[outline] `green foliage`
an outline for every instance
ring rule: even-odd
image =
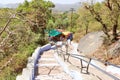
[[[0,80],[14,80],[16,79],[16,75],[18,75],[22,70],[25,66],[26,65],[28,56],[31,56],[34,50],[37,46],[35,42],[38,40],[38,35],[32,32],[31,33],[30,27],[27,26],[29,25],[24,24],[24,22],[18,18],[18,15],[17,18],[12,19],[10,23],[3,32],[0,36],[0,70],[12,57],[12,62],[8,64],[9,65],[2,69],[2,71],[0,73]],[[0,23],[0,27],[1,31],[0,32],[2,31],[7,22],[10,18],[11,15],[16,13],[15,10],[9,9],[0,9],[0,19],[1,19]]]
[[[71,16],[71,12],[62,12],[64,13],[59,13],[54,15],[55,19],[55,28],[57,28],[67,30],[67,29],[74,32],[75,28],[77,28],[77,27],[76,23],[79,16],[77,13],[72,13],[72,14]],[[72,28],[71,26],[72,23]],[[72,18],[71,19],[71,17],[72,17]]]
[[[19,14],[22,14],[22,18],[23,16],[26,21],[26,23],[29,27],[30,26],[31,31],[35,33],[42,35],[38,37],[40,37],[38,41],[38,43],[42,41],[43,42],[45,42],[41,44],[45,44],[46,43],[45,40],[45,30],[50,28],[55,25],[53,23],[52,21],[51,8],[55,7],[54,6],[54,4],[53,3],[49,1],[39,0],[34,0],[30,2],[28,2],[26,1],[17,8],[17,11],[21,13]],[[20,16],[21,18],[21,15]]]
[[[51,18],[50,20],[48,20],[47,28],[45,28],[49,30],[55,28],[55,24]]]
[[[30,27],[33,32],[43,34],[44,35],[43,31],[46,27],[47,23],[49,20],[51,13],[50,7],[51,8],[55,6],[49,1],[39,0],[34,0],[30,2],[28,2],[26,1],[17,8],[17,11],[22,13],[26,13],[25,14],[24,18],[25,16],[28,20],[29,18],[28,23]]]
[[[27,12],[31,11],[29,4],[30,5],[28,1],[26,0],[25,0],[23,4],[20,4],[18,8],[17,7],[17,11],[22,12]]]
[[[3,71],[5,72],[1,74],[3,75],[0,75],[1,76],[0,79],[1,80],[16,80],[16,77],[15,76],[17,75],[11,72],[13,70],[9,67],[8,67]]]
[[[12,55],[12,62],[8,65],[10,66],[7,66],[3,71],[2,69],[2,73],[0,75],[0,80],[15,80],[17,75],[20,74],[23,68],[26,67],[27,61],[28,56],[31,56],[36,47],[35,41],[33,45],[33,43],[29,45],[27,45],[23,47],[24,46],[20,47],[20,49],[17,53]],[[1,64],[6,64],[2,62],[1,62]]]
[[[84,4],[82,7],[81,6],[77,13],[79,16],[80,17],[76,20],[76,24],[78,28],[77,31],[82,31],[80,33],[84,34],[83,35],[88,33],[89,32],[97,30],[99,30],[99,26],[101,26],[97,23],[96,22],[94,18],[93,18],[89,11],[88,11],[84,8]]]
[[[99,11],[101,10],[103,5],[101,3],[97,2],[94,6],[94,7],[97,12],[101,12]]]

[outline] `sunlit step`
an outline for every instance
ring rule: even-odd
[[[42,67],[47,66],[47,67],[54,66],[61,66],[57,63],[53,63],[51,64],[37,64],[38,67]]]
[[[65,79],[67,77],[63,75],[60,74],[54,74],[54,75],[38,75],[38,76],[36,76],[35,80],[68,80],[68,79]],[[64,79],[63,79],[64,78]]]
[[[45,61],[54,61],[56,59],[52,58],[42,58],[38,61],[44,60]]]

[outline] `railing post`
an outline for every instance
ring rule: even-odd
[[[66,60],[66,56],[64,60],[65,62],[65,60],[69,61],[68,57],[69,59],[68,50],[68,42],[66,40],[65,44],[66,50],[66,54],[64,55],[68,56]]]
[[[88,73],[89,65],[91,61],[91,57],[88,63],[86,72]]]
[[[80,59],[81,67],[81,74],[82,72],[83,66],[82,59]]]
[[[88,73],[89,65],[91,61],[91,57],[87,65],[87,66],[84,67],[83,64],[82,59],[80,59],[81,67],[81,74],[83,70],[85,67],[86,69],[86,73]]]
[[[67,62],[69,62],[70,54],[67,54],[68,58],[67,56]]]

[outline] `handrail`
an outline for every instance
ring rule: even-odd
[[[109,62],[105,62],[101,60],[94,58],[92,59],[98,61],[107,65],[109,65],[113,66],[117,68],[120,68],[120,66],[118,66]]]
[[[89,64],[91,65],[100,71],[112,78],[116,80],[120,80],[120,79],[115,76],[113,76],[113,75],[108,73],[102,69],[98,67],[91,63]],[[74,56],[71,55],[71,57],[78,58],[76,59],[81,59],[81,58]],[[84,62],[89,63],[87,61],[82,59]],[[92,60],[92,59],[91,58],[91,60]]]
[[[114,66],[115,67],[120,68],[120,66],[115,65],[109,62],[104,62],[100,60],[94,58],[90,58],[86,56],[75,54],[71,54],[68,52],[61,50],[59,51],[67,53],[62,55],[68,55],[74,58],[76,58],[85,62],[88,63],[88,61],[87,61],[83,59],[82,60],[83,57],[86,58],[93,60],[98,61],[105,64]],[[107,75],[113,79],[116,80],[120,80],[119,78],[111,74],[110,74],[97,66],[96,66],[90,62],[89,64],[98,70]],[[80,58],[81,56],[82,58]]]
[[[111,65],[115,67],[120,68],[120,66],[118,66],[109,62],[105,62],[99,59],[93,58],[91,58],[91,59],[102,63],[107,65]],[[82,57],[89,58],[89,57],[81,55],[75,54],[71,54],[74,55]]]
[[[120,66],[118,66],[109,62],[105,62],[99,59],[93,58],[90,59],[100,62],[104,64],[110,65],[115,67],[120,68]],[[87,58],[89,59],[90,57],[85,56],[76,54],[71,54],[72,55],[78,56],[82,57]],[[62,52],[66,52],[64,51],[62,50]],[[69,52],[66,53],[70,54]]]

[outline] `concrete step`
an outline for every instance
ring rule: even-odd
[[[60,73],[58,74],[46,75],[40,75],[35,78],[35,80],[72,80],[70,76],[65,75],[65,73]]]
[[[48,57],[53,58],[54,58],[53,54],[55,54],[53,52],[55,51],[50,51],[52,50],[48,51],[45,51],[41,56],[41,58],[50,58]]]
[[[39,59],[38,63],[41,64],[49,64],[52,63],[50,64],[57,63],[57,61],[53,58],[42,58],[40,59]]]
[[[72,80],[72,79],[69,75],[65,73],[60,65],[57,61],[55,57],[54,56],[53,51],[48,51],[44,52],[41,56],[41,57],[38,62],[37,67],[38,65],[38,70],[35,80]]]
[[[57,74],[61,73],[62,68],[59,66],[55,66],[47,67],[43,66],[45,67],[39,67],[38,70],[38,75],[48,75],[51,74],[49,75]]]
[[[50,64],[46,63],[48,64],[37,64],[38,67],[42,67],[47,66],[45,67],[56,66],[61,66],[57,63],[48,63]]]
[[[48,58],[50,57],[46,58],[43,58],[39,59],[39,61],[43,60],[44,61],[54,61],[56,59],[52,58]]]
[[[55,79],[55,77],[57,75],[41,75],[39,76],[38,76],[34,79],[37,80],[62,80],[60,79],[56,79],[58,78]]]

